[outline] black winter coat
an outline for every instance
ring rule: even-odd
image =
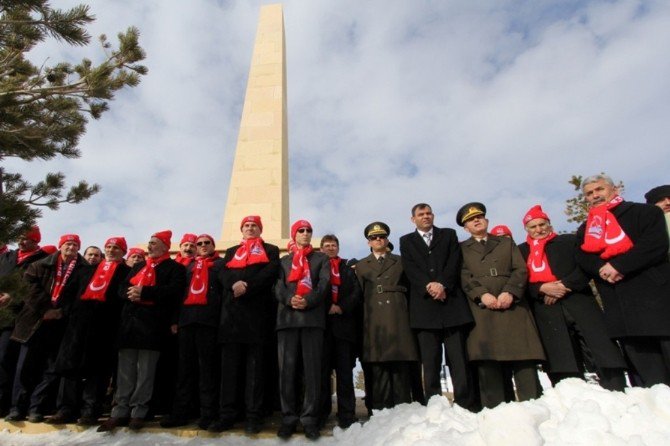
[[[332,285],[328,292],[327,303],[324,308],[327,314],[326,325],[326,330],[336,338],[348,341],[354,343],[358,342],[360,335],[357,334],[357,322],[356,317],[362,304],[362,291],[359,284],[354,270],[347,265],[347,259],[340,259],[339,266],[340,281],[341,283],[338,293],[338,300],[337,304],[342,311],[342,314],[337,314],[327,315],[332,302]]]
[[[578,249],[576,236],[571,234],[562,234],[547,242],[544,249],[553,275],[572,291],[552,305],[544,305],[544,295],[539,290],[543,283],[529,283],[527,289],[529,300],[546,354],[548,366],[544,371],[571,373],[581,371],[583,367],[577,361],[563,308],[572,317],[585,340],[597,366],[601,368],[626,368],[625,363],[618,347],[608,336],[602,311],[598,305],[589,284],[589,279],[577,264],[575,257]],[[529,253],[529,245],[524,243],[518,246],[523,256],[527,260]]]
[[[410,319],[410,326],[415,329],[441,329],[474,324],[473,318],[465,296],[460,288],[461,254],[460,246],[454,229],[433,227],[433,235],[430,246],[426,244],[422,236],[416,231],[405,235],[400,238],[400,250],[403,268],[410,285],[409,295],[410,299],[409,315]],[[426,285],[430,282],[440,282],[445,288],[447,298],[443,301],[434,300],[426,291]]]
[[[219,329],[218,342],[223,343],[262,343],[267,341],[274,331],[276,310],[277,303],[273,294],[273,288],[279,273],[279,250],[277,246],[267,243],[263,244],[269,262],[250,265],[244,268],[229,268],[225,265],[232,260],[239,246],[234,246],[227,249],[223,260],[224,268],[222,273],[224,290]],[[236,299],[233,295],[232,288],[233,284],[241,280],[247,283],[247,292]]]
[[[7,278],[13,274],[18,274],[16,280],[20,280],[18,276],[22,278],[26,269],[31,264],[46,257],[48,254],[40,249],[32,255],[25,259],[21,264],[17,264],[18,254],[17,250],[8,251],[0,256],[0,278]],[[18,295],[11,290],[0,287],[0,292],[7,292],[12,296],[8,304],[0,308],[0,330],[8,329],[13,327],[16,317],[20,310],[23,304],[23,300],[22,296]]]
[[[127,276],[119,292],[120,297],[124,301],[121,316],[118,339],[118,348],[160,350],[164,339],[170,336],[170,327],[179,301],[182,297],[187,286],[186,277],[186,270],[184,266],[171,259],[166,259],[156,266],[156,286],[143,286],[140,303],[134,303],[127,299],[127,290],[131,286],[130,281],[145,265],[145,261],[135,265]]]
[[[628,202],[624,201],[612,210],[620,226],[634,244],[633,248],[608,260],[613,267],[625,277],[614,285],[604,281],[599,277],[599,270],[606,262],[597,254],[587,253],[579,249],[577,255],[577,261],[584,271],[593,278],[603,301],[605,319],[610,337],[617,338],[643,336],[670,336],[670,263],[668,263],[668,235],[662,210],[658,206]],[[582,244],[584,239],[585,223],[577,231],[578,244]]]
[[[197,261],[191,262],[186,268],[186,283],[187,285],[179,306],[178,326],[183,327],[194,324],[198,324],[213,327],[217,327],[219,323],[223,290],[221,279],[224,264],[223,259],[217,258],[209,269],[208,276],[208,288],[206,297],[207,301],[207,305],[184,305],[189,293],[189,289],[195,266],[197,265]]]

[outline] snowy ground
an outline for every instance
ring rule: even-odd
[[[650,389],[630,388],[624,393],[607,391],[597,386],[572,378],[563,382],[553,389],[546,389],[543,398],[530,402],[505,404],[493,409],[474,414],[457,407],[451,407],[446,398],[433,398],[425,408],[416,403],[378,412],[364,425],[355,425],[345,431],[335,427],[332,437],[322,437],[317,444],[328,445],[402,446],[457,445],[462,446],[497,445],[583,445],[588,446],[649,445],[670,446],[670,387],[659,385]],[[39,435],[0,433],[0,444],[4,446],[32,445],[66,446],[82,445],[195,446],[215,444],[243,445],[312,444],[298,434],[288,442],[272,439],[253,439],[242,436],[226,436],[219,438],[181,438],[167,434],[134,434],[122,431],[113,435],[96,433],[94,428],[81,433],[61,432]]]

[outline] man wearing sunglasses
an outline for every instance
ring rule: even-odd
[[[409,323],[407,295],[407,281],[404,274],[400,257],[390,253],[388,236],[391,230],[384,222],[372,222],[365,228],[364,233],[372,253],[356,264],[356,273],[363,292],[363,311],[364,315],[362,361],[367,363],[372,373],[372,409],[376,410],[393,407],[398,404],[411,402],[410,368],[418,359],[415,342]]]
[[[178,348],[178,369],[174,402],[171,416],[164,418],[160,423],[162,427],[174,427],[188,424],[189,411],[195,401],[193,390],[197,389],[199,398],[200,414],[197,424],[200,429],[207,429],[215,418],[217,403],[216,397],[218,384],[217,367],[217,334],[223,290],[220,278],[224,263],[216,251],[213,237],[207,234],[196,236],[197,256],[194,261],[187,266],[187,287],[180,304],[179,311],[177,336]]]
[[[442,395],[440,372],[443,358],[442,349],[446,352],[446,359],[453,385],[455,403],[467,409],[477,409],[476,396],[469,367],[467,362],[466,343],[467,334],[473,322],[472,315],[465,297],[460,288],[460,276],[461,254],[456,232],[450,228],[438,228],[433,225],[434,217],[431,206],[425,203],[418,203],[412,209],[411,221],[416,226],[416,230],[399,238],[403,268],[410,283],[410,324],[417,337],[423,370],[423,379],[425,395],[427,400],[436,395]]]
[[[330,288],[330,261],[324,253],[314,251],[311,244],[312,232],[312,225],[307,220],[298,220],[291,227],[291,243],[289,243],[289,254],[281,259],[281,266],[275,289],[275,296],[278,302],[277,325],[279,371],[280,377],[280,397],[282,413],[282,422],[277,434],[281,439],[288,439],[295,431],[299,420],[303,426],[305,435],[309,440],[317,440],[320,435],[318,424],[324,330],[326,325],[326,301],[327,293]],[[298,412],[296,380],[300,373],[298,367],[302,355],[304,393],[302,410]]]

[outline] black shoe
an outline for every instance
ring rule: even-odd
[[[160,422],[160,426],[164,428],[171,428],[176,427],[183,426],[188,424],[188,422],[185,418],[177,416],[167,416],[162,418]]]
[[[213,421],[214,420],[210,417],[202,417],[197,420],[196,424],[200,430],[207,430],[212,423]]]
[[[145,423],[144,419],[142,418],[131,418],[129,422],[128,427],[130,430],[137,431],[143,428]]]
[[[111,417],[108,419],[98,427],[97,432],[109,432],[114,431],[117,427],[124,426],[128,424],[128,418],[123,418]]]
[[[232,429],[234,425],[234,420],[219,420],[214,422],[209,425],[207,430],[210,432],[220,433],[221,432],[227,431]]]
[[[72,415],[65,412],[58,412],[52,416],[45,421],[48,424],[59,425],[71,423],[77,419]]]
[[[28,415],[27,421],[33,423],[40,423],[44,421],[44,417],[41,413],[33,412]]]
[[[98,418],[97,416],[89,415],[83,415],[77,420],[76,424],[80,426],[93,426],[98,424]]]
[[[22,413],[17,410],[11,410],[9,414],[5,417],[5,421],[9,422],[13,422],[24,421],[27,417]]]
[[[262,422],[259,420],[250,419],[252,420],[248,420],[245,426],[245,433],[253,435],[256,434],[260,433],[262,429]]]
[[[320,436],[320,431],[317,425],[305,425],[304,428],[305,437],[310,440],[317,440]]]
[[[355,416],[351,418],[343,418],[338,421],[338,426],[343,429],[347,429],[348,428],[353,424],[357,422],[358,422],[358,420]]]
[[[286,439],[290,438],[295,432],[296,430],[296,425],[294,424],[281,424],[280,428],[278,430],[277,435],[279,438]]]

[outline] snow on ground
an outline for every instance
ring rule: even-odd
[[[345,431],[335,427],[332,437],[322,437],[317,443],[321,445],[410,446],[455,445],[464,446],[497,445],[581,445],[588,446],[651,445],[670,446],[670,387],[659,385],[650,389],[628,388],[625,393],[609,391],[576,379],[562,381],[555,389],[546,389],[543,398],[528,402],[504,404],[494,409],[475,414],[456,406],[451,407],[445,397],[433,397],[425,408],[417,403],[402,405],[393,409],[378,411],[365,425],[355,425]],[[4,446],[35,445],[63,446],[88,445],[118,446],[130,444],[140,446],[201,446],[215,444],[240,445],[291,445],[312,443],[298,434],[288,442],[272,439],[253,439],[243,436],[226,436],[219,438],[181,438],[168,434],[138,434],[119,432],[113,435],[96,433],[94,428],[82,433],[61,432],[39,435],[0,433],[0,444]]]

